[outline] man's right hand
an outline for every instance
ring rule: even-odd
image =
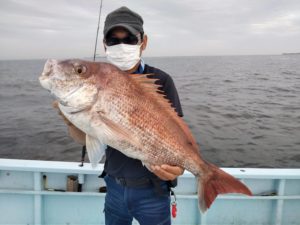
[[[76,127],[65,117],[61,111],[58,106],[58,101],[54,101],[52,104],[54,109],[55,107],[58,111],[58,114],[61,116],[68,127],[68,131],[71,138],[77,143],[83,145],[85,145],[85,140],[86,134],[82,131]]]

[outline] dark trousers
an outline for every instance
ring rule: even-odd
[[[104,209],[105,215],[105,225],[131,225],[134,217],[141,225],[171,225],[170,210],[170,194],[168,188],[167,182],[161,182],[162,193],[158,195],[153,186],[142,188],[135,188],[123,186],[119,184],[111,177],[106,175],[104,178],[107,186],[107,193],[105,199],[105,205]]]

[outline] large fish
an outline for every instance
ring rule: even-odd
[[[59,102],[59,107],[63,114],[77,127],[86,133],[86,145],[89,158],[94,167],[101,160],[105,153],[106,145],[111,146],[129,157],[141,160],[145,166],[167,164],[183,167],[195,175],[198,181],[199,208],[204,212],[212,203],[218,194],[231,193],[239,193],[251,195],[250,190],[242,183],[216,166],[202,159],[196,141],[185,122],[179,117],[163,94],[158,92],[158,87],[155,83],[156,80],[142,74],[129,74],[118,69],[111,64],[78,60],[68,60],[62,61],[48,60],[45,65],[44,70],[39,79],[42,86],[53,94]]]

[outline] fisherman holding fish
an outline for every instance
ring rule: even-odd
[[[106,160],[105,165],[107,192],[105,203],[105,220],[107,225],[122,225],[131,224],[133,217],[142,225],[150,225],[159,224],[164,225],[171,224],[170,219],[170,187],[176,186],[177,182],[176,178],[183,173],[184,169],[178,166],[173,166],[165,164],[159,166],[155,164],[151,166],[151,172],[144,166],[140,160],[130,158],[109,146],[106,148]],[[142,53],[146,48],[148,39],[143,29],[143,20],[141,16],[126,7],[122,7],[107,15],[104,28],[104,47],[108,61],[122,70],[132,74],[154,74],[151,77],[158,79],[157,84],[162,85],[161,89],[170,101],[180,117],[183,116],[178,94],[172,79],[168,74],[158,69],[145,64],[141,57]],[[68,121],[70,135],[78,143],[85,144],[85,134]]]
[[[166,182],[173,180],[183,173],[183,168],[176,166],[165,165],[159,166],[152,166],[152,173],[144,166],[140,160],[132,159],[108,146],[106,153],[106,157],[105,170],[108,175],[106,179],[108,193],[106,198],[105,211],[106,224],[131,224],[132,218],[136,218],[141,225],[166,224],[170,224],[170,207],[169,186],[172,182]],[[107,15],[104,28],[104,45],[106,54],[108,61],[127,73],[148,74],[154,74],[154,78],[159,79],[162,89],[172,103],[179,116],[182,116],[182,111],[178,95],[172,79],[169,75],[160,70],[145,64],[141,58],[142,52],[146,49],[147,43],[147,35],[144,34],[142,17],[126,7],[122,7]]]
[[[43,73],[39,78],[41,85],[55,96],[58,101],[56,105],[59,109],[69,127],[70,135],[78,142],[86,146],[89,158],[93,168],[106,154],[105,170],[106,174],[104,177],[107,187],[104,210],[106,224],[122,225],[131,224],[134,217],[141,225],[170,224],[170,186],[175,186],[177,177],[183,173],[184,169],[189,171],[196,177],[199,208],[203,213],[208,209],[219,194],[236,193],[251,195],[251,191],[240,181],[211,163],[202,158],[199,147],[189,128],[182,118],[182,112],[177,92],[172,79],[169,75],[160,70],[145,64],[141,56],[147,45],[147,37],[144,33],[143,26],[143,18],[124,6],[108,14],[106,18],[104,29],[104,46],[109,63],[84,61],[77,59],[60,61],[51,59],[46,62]]]

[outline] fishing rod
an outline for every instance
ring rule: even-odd
[[[93,59],[94,62],[96,58],[97,45],[99,30],[101,15],[102,10],[102,6],[103,0],[101,0],[99,12],[98,23],[96,36],[95,45]]]
[[[96,58],[97,44],[99,31],[101,16],[102,10],[102,6],[103,0],[101,0],[100,6],[98,19],[98,23],[96,37],[94,51],[93,60],[94,62]],[[81,164],[78,166],[83,167],[85,157],[86,153],[86,147],[84,144],[82,148],[81,160]]]

